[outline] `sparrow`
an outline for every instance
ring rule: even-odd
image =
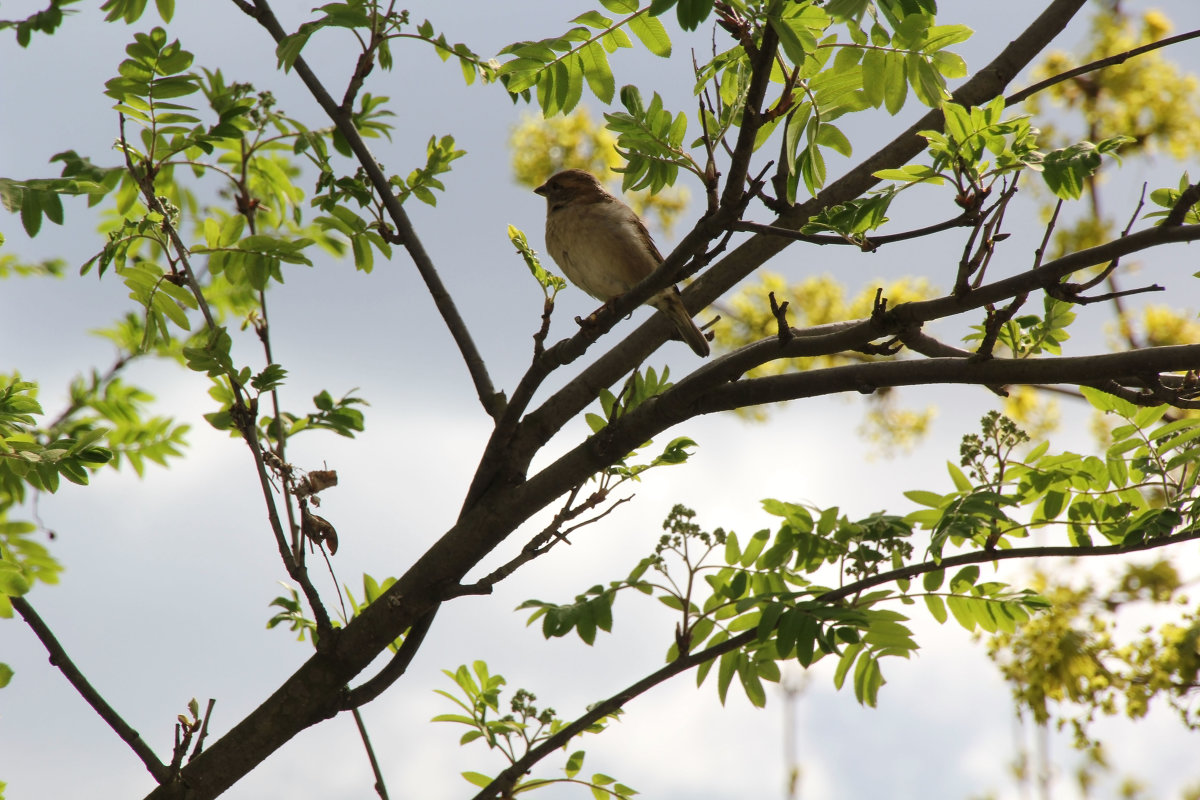
[[[533,191],[546,198],[548,207],[545,234],[546,249],[571,282],[590,295],[606,303],[627,292],[661,265],[663,260],[644,223],[633,210],[607,191],[596,177],[584,170],[568,169],[555,174]],[[646,302],[664,313],[697,356],[706,357],[710,351],[708,341],[692,320],[682,301],[678,288],[670,285]]]

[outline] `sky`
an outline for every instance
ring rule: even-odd
[[[906,390],[906,404],[940,408],[927,444],[908,457],[874,458],[865,442],[846,443],[865,410],[858,398],[822,398],[773,411],[767,426],[724,415],[693,420],[668,435],[688,435],[701,445],[687,466],[654,471],[634,489],[637,498],[501,585],[491,598],[465,597],[446,607],[405,679],[363,711],[393,797],[449,798],[473,795],[459,771],[498,772],[504,763],[479,745],[459,748],[460,728],[428,719],[454,709],[431,690],[452,688],[441,672],[479,659],[568,718],[661,665],[675,621],[652,601],[620,597],[614,632],[589,647],[573,638],[547,641],[513,608],[528,598],[564,602],[591,585],[622,577],[657,541],[662,520],[677,501],[697,510],[699,524],[747,533],[773,524],[758,503],[767,497],[841,508],[850,515],[905,510],[904,489],[946,490],[945,463],[996,399],[979,389]],[[308,645],[264,626],[283,577],[244,446],[208,428],[200,416],[213,409],[204,378],[169,365],[138,363],[128,376],[157,395],[156,412],[193,422],[186,459],[142,477],[104,471],[86,489],[69,485],[38,502],[38,515],[57,535],[51,548],[67,569],[59,586],[37,588],[29,598],[88,677],[163,758],[169,753],[173,720],[191,698],[215,697],[214,736],[244,717],[309,655]],[[270,299],[276,359],[289,369],[286,400],[295,409],[323,388],[337,396],[353,388],[369,401],[366,433],[353,441],[322,435],[299,437],[289,448],[294,464],[337,469],[341,483],[323,495],[322,512],[340,531],[337,580],[357,591],[361,574],[397,575],[451,524],[489,428],[463,366],[409,262],[400,250],[368,276],[331,259],[291,271]],[[832,663],[787,677],[804,685],[793,711],[802,798],[1017,798],[1007,768],[1020,730],[999,674],[966,632],[918,617],[913,621],[922,649],[913,660],[885,664],[879,709],[865,709],[831,685]],[[524,112],[494,88],[464,87],[457,65],[441,63],[420,44],[396,47],[396,69],[372,74],[366,89],[402,102],[393,141],[372,143],[385,167],[403,174],[422,161],[428,136],[451,134],[463,150],[436,208],[414,203],[407,208],[501,388],[511,389],[529,360],[542,298],[506,239],[512,223],[541,251],[544,201],[513,181],[506,139]],[[684,677],[635,700],[608,734],[572,744],[589,751],[585,772],[602,771],[660,800],[783,796],[785,701],[773,690],[766,710],[755,710],[735,689],[722,709],[713,686]],[[25,625],[0,620],[0,655],[17,673],[0,695],[0,776],[11,800],[144,795],[153,785],[140,763],[67,685]],[[57,33],[22,50],[7,38],[0,46],[0,177],[27,178],[54,174],[49,157],[70,147],[109,163],[117,122],[102,91],[133,32],[123,25],[101,25],[93,3]],[[88,334],[131,306],[119,281],[93,275],[60,281],[12,280],[0,288],[0,368],[42,382],[42,403],[52,415],[72,374],[112,362],[111,346]],[[230,798],[370,798],[372,779],[350,717],[342,717],[304,732],[224,795]],[[271,42],[232,3],[180,1],[171,31],[204,65],[273,92],[289,114],[321,124],[297,77],[275,72]],[[557,34],[589,4],[545,2],[409,4],[411,13],[484,54],[514,41]],[[869,255],[794,245],[770,266],[793,280],[829,271],[853,286],[922,271],[949,285],[962,238],[948,234]],[[1108,724],[1118,771],[1134,772],[1166,799],[1198,779],[1194,739],[1164,713],[1136,727]],[[978,67],[1015,36],[1042,4],[944,3],[942,21],[968,23],[978,35],[956,50]],[[67,207],[67,224],[27,241],[15,216],[0,216],[5,251],[82,263],[101,246],[94,217],[78,203]],[[676,39],[676,56],[664,61],[637,51],[616,63],[618,81],[654,85],[672,107],[690,107],[690,47],[706,51],[712,27]],[[1142,275],[1171,285],[1173,305],[1200,308],[1187,253],[1181,246],[1154,259]],[[329,32],[304,53],[331,86],[342,85],[355,55],[348,39]],[[1173,185],[1182,167],[1161,156],[1115,179],[1112,195],[1132,206],[1142,181]],[[896,121],[846,124],[858,154],[867,154],[923,111],[910,102]],[[1025,211],[998,267],[1021,270],[1041,233],[1036,217]],[[561,295],[552,337],[564,337],[595,302],[574,290]],[[1085,308],[1072,354],[1101,351],[1106,311]],[[1088,449],[1087,413],[1067,408],[1054,448]],[[931,195],[930,203],[894,213],[899,228],[953,215],[949,197]],[[1182,32],[1200,26],[1200,9],[1190,0],[1158,3]],[[685,346],[672,342],[660,352],[678,379],[697,364]],[[1068,744],[1055,738],[1062,798],[1071,795]],[[276,3],[289,30],[308,17],[308,4]],[[538,528],[536,519],[482,569],[499,563]],[[1193,72],[1200,71],[1198,47],[1190,43],[1172,53]],[[41,3],[4,2],[0,17],[24,17]],[[1056,44],[1067,48],[1086,31],[1078,19]],[[543,791],[546,800],[587,795],[576,787]],[[550,449],[557,453],[585,432],[581,422]],[[1006,564],[998,580],[1020,581],[1020,568]],[[553,777],[563,759],[549,758],[538,774]]]

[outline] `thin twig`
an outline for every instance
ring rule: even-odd
[[[216,701],[215,698],[209,698],[202,721],[202,725],[191,753],[188,758],[189,763],[203,752],[203,745],[208,733],[209,724]]]
[[[300,585],[309,603],[320,633],[319,646],[332,646],[332,628],[328,615],[315,588],[308,577],[306,569],[292,551],[280,520],[269,478],[267,474],[254,417],[256,402],[247,403],[243,387],[232,374],[227,376],[233,394],[231,413],[250,450],[255,463],[272,530],[282,559],[290,577]],[[119,114],[120,145],[129,173],[138,184],[146,207],[162,217],[161,227],[166,234],[182,267],[182,274],[205,320],[208,330],[215,333],[219,329],[203,291],[190,264],[189,251],[169,217],[156,193],[152,175],[149,166],[143,173],[133,164],[125,134],[125,119],[123,114]]]
[[[414,622],[394,656],[380,672],[357,687],[346,691],[339,705],[342,710],[355,709],[369,702],[377,697],[403,675],[420,648],[440,606],[440,603],[431,608]]]
[[[564,505],[550,522],[524,546],[518,555],[473,584],[461,585],[451,589],[447,598],[463,595],[489,594],[496,584],[508,577],[525,564],[544,554],[573,531],[596,522],[605,517],[620,505],[633,498],[629,497],[620,499],[601,514],[564,530],[562,526],[587,511],[597,506],[607,498],[608,492],[597,491],[578,507],[573,505],[582,485],[577,485],[569,493]]]
[[[351,710],[365,748],[375,779],[374,787],[381,800],[389,800],[385,781],[378,761],[366,729],[360,710],[356,707]]]
[[[481,355],[451,295],[444,285],[436,268],[416,233],[406,212],[393,191],[389,181],[354,125],[349,114],[340,107],[301,55],[293,62],[293,68],[327,116],[332,120],[354,153],[388,213],[406,250],[412,259],[465,362],[481,403],[490,416],[497,419],[503,413],[501,396],[495,389]],[[247,10],[244,4],[238,5],[264,27],[277,43],[281,43],[287,36],[267,0],[254,0],[254,10]]]
[[[76,690],[104,721],[134,752],[157,782],[161,784],[169,778],[169,769],[157,757],[136,731],[121,717],[90,683],[70,658],[49,627],[36,612],[24,596],[10,596],[10,600],[13,607],[22,617],[49,653],[50,664],[58,668]]]
[[[1027,98],[1052,86],[1083,74],[1096,71],[1111,66],[1123,63],[1130,58],[1184,41],[1200,37],[1200,30],[1194,30],[1097,60],[1046,79],[1014,93],[1005,99],[1005,105],[1011,106]]]
[[[770,225],[743,221],[735,224],[732,230],[758,233],[786,238],[803,242],[821,245],[851,245],[863,248],[862,244],[837,235],[805,234],[793,229]],[[909,240],[952,229],[974,225],[977,214],[970,212],[966,212],[952,219],[920,228],[893,234],[870,236],[867,240],[872,250],[878,246],[895,242]]]

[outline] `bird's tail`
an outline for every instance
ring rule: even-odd
[[[668,317],[682,338],[699,357],[707,357],[710,352],[709,344],[704,335],[694,323],[683,302],[677,289],[672,287],[652,298],[651,303]]]

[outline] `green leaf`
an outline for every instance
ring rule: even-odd
[[[729,686],[733,677],[737,670],[740,653],[736,650],[725,653],[719,658],[718,675],[718,696],[723,706],[725,702]]]
[[[488,786],[492,782],[492,778],[479,772],[466,771],[461,773],[462,777],[472,784],[482,788]]]
[[[851,644],[845,648],[840,658],[834,674],[834,684],[836,688],[840,689],[843,685],[850,668],[862,650],[863,644]]]
[[[672,48],[669,36],[661,21],[654,17],[642,14],[629,20],[629,28],[648,50],[658,56],[665,58],[671,56]]]
[[[862,703],[870,707],[876,707],[878,691],[884,682],[878,664],[878,660],[869,653],[864,653],[856,665],[854,686],[856,698]]]
[[[606,9],[615,14],[630,14],[638,11],[638,4],[637,0],[599,0]]]
[[[1100,167],[1102,160],[1094,145],[1089,142],[1083,142],[1047,153],[1042,162],[1042,177],[1048,187],[1059,197],[1065,199],[1077,199],[1082,195],[1087,181]]]
[[[940,596],[931,594],[926,594],[924,599],[928,609],[937,622],[944,623],[948,618],[945,604]]]
[[[725,562],[730,565],[740,563],[741,553],[736,532],[730,531],[727,535],[725,546],[724,557]]]
[[[974,616],[969,605],[967,598],[956,596],[952,596],[946,599],[946,603],[958,623],[964,628],[969,631],[974,631],[976,625]]]
[[[938,569],[925,573],[922,580],[925,592],[933,592],[938,590],[941,586],[944,580],[944,569]]]
[[[765,691],[754,663],[747,659],[739,659],[738,673],[741,684],[747,697],[755,707],[760,708],[765,707],[766,703]]]
[[[598,43],[592,42],[580,50],[580,58],[583,65],[584,75],[591,90],[598,98],[607,104],[612,102],[615,91],[615,81],[604,50]]]
[[[946,500],[943,496],[932,492],[920,490],[910,490],[903,493],[905,497],[921,505],[933,508],[940,508]]]
[[[882,90],[885,106],[888,113],[894,116],[902,109],[907,99],[908,89],[906,80],[907,68],[904,56],[900,53],[889,51],[884,54],[883,85]]]
[[[753,535],[741,555],[740,562],[742,566],[747,567],[752,566],[764,548],[770,537],[769,531],[765,529],[757,532]]]
[[[678,21],[682,28],[689,31],[694,30],[707,18],[713,8],[713,0],[678,0],[676,8]],[[662,13],[660,9],[657,13],[652,5],[652,14]]]
[[[582,750],[578,750],[570,755],[566,764],[564,770],[568,778],[573,778],[581,769],[583,765],[586,753]]]
[[[0,595],[13,596],[21,596],[27,593],[32,587],[30,579],[25,575],[23,571],[14,564],[8,561],[0,561]]]

